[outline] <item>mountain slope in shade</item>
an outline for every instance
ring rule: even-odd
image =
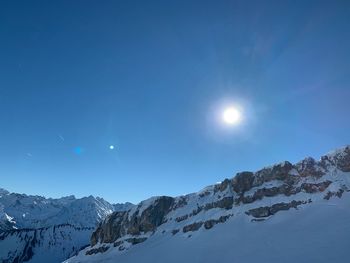
[[[88,227],[84,228],[66,224],[49,227],[36,229],[20,229],[7,231],[0,233],[0,262],[29,262],[33,263],[38,262],[60,262],[75,254],[85,246],[93,229]]]
[[[6,213],[9,216],[16,222],[15,228],[36,228],[49,227],[55,225],[70,223],[70,224],[81,227],[95,227],[101,220],[114,211],[124,210],[132,207],[131,203],[113,205],[101,198],[91,196],[78,199],[73,196],[69,196],[57,199],[47,198],[40,196],[34,196],[9,192],[3,189],[0,192],[0,212]]]
[[[111,204],[101,198],[91,196],[77,199],[73,196],[70,196],[57,199],[46,198],[39,196],[32,196],[23,194],[11,193],[1,188],[0,193],[0,262],[60,262],[77,252],[84,246],[88,245],[91,234],[98,223],[108,215],[115,211],[122,211],[126,209],[131,209],[133,205],[131,203],[121,204]]]
[[[307,158],[295,164],[285,162],[264,168],[256,172],[239,172],[234,178],[225,180],[219,184],[208,187],[197,193],[176,197],[154,197],[142,202],[128,211],[114,212],[102,221],[91,237],[91,245],[65,263],[82,262],[199,262],[203,263],[210,262],[346,262],[350,257],[347,251],[350,233],[350,147],[346,146],[324,156],[318,161],[311,158]]]
[[[16,229],[16,223],[13,218],[7,215],[3,210],[3,207],[0,203],[0,229],[3,231],[14,229]],[[1,234],[1,230],[0,232]]]

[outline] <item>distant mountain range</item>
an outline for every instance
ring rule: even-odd
[[[69,256],[77,252],[80,248],[89,244],[90,235],[100,221],[113,212],[118,211],[127,210],[134,206],[130,203],[120,204],[111,204],[103,199],[98,197],[91,196],[78,199],[73,196],[64,197],[58,199],[46,198],[39,196],[33,196],[22,194],[12,193],[0,188],[0,262],[22,262],[26,261],[35,262],[60,262]]]
[[[205,263],[218,262],[229,263],[282,262],[286,263],[303,262],[345,262],[349,261],[348,248],[350,233],[350,147],[346,146],[325,155],[319,161],[309,157],[297,163],[293,164],[287,161],[267,167],[255,172],[242,172],[217,184],[209,186],[198,192],[176,197],[163,196],[153,197],[136,205],[122,204],[119,209],[100,198],[89,197],[80,199],[69,197],[58,199],[52,199],[14,194],[2,190],[0,196],[1,211],[0,262],[59,262],[66,259],[65,263],[102,262],[116,262],[131,263],[142,262],[159,263],[196,262]]]

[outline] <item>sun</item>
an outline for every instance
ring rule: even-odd
[[[230,125],[234,125],[239,124],[242,118],[241,112],[236,108],[234,107],[231,107],[227,108],[223,111],[222,118],[225,123]]]

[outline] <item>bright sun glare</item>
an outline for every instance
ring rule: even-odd
[[[242,115],[241,117],[241,112],[236,108],[232,107],[228,107],[230,108],[225,109],[222,115],[223,121],[227,124],[231,125],[235,125],[239,123],[241,121]]]

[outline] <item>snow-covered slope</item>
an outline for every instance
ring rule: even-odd
[[[174,198],[164,196],[150,198],[128,211],[114,212],[102,221],[91,237],[91,245],[65,262],[121,262],[125,263],[148,262],[156,263],[187,262],[250,262],[347,262],[350,257],[347,249],[350,239],[350,147],[348,146],[323,156],[318,162],[309,157],[296,164],[285,162],[264,168],[256,172],[240,172],[232,179],[227,179],[220,183],[206,188],[199,192]]]
[[[8,214],[4,212],[4,207],[1,203],[0,206],[0,232],[6,230],[16,229],[16,223],[13,218],[8,215]]]
[[[59,199],[49,199],[39,196],[33,196],[22,194],[12,193],[0,188],[0,262],[60,262],[79,250],[82,246],[86,246],[89,242],[90,236],[97,224],[108,215],[115,211],[121,211],[129,209],[133,207],[132,203],[120,204],[111,204],[101,198],[91,196],[77,199],[73,196],[64,197]]]
[[[116,210],[116,206],[121,210],[128,209],[133,205],[129,203],[113,205],[101,198],[91,196],[77,199],[73,196],[69,196],[57,199],[48,198],[48,199],[41,196],[33,196],[22,194],[10,193],[2,189],[0,192],[0,213],[2,211],[15,219],[17,228],[39,228],[68,223],[82,227],[93,227],[109,214]]]
[[[38,262],[60,262],[75,254],[85,246],[94,228],[88,228],[76,227],[72,225],[67,224],[37,229],[25,229],[6,231],[0,234],[0,262],[29,262],[33,263]]]

